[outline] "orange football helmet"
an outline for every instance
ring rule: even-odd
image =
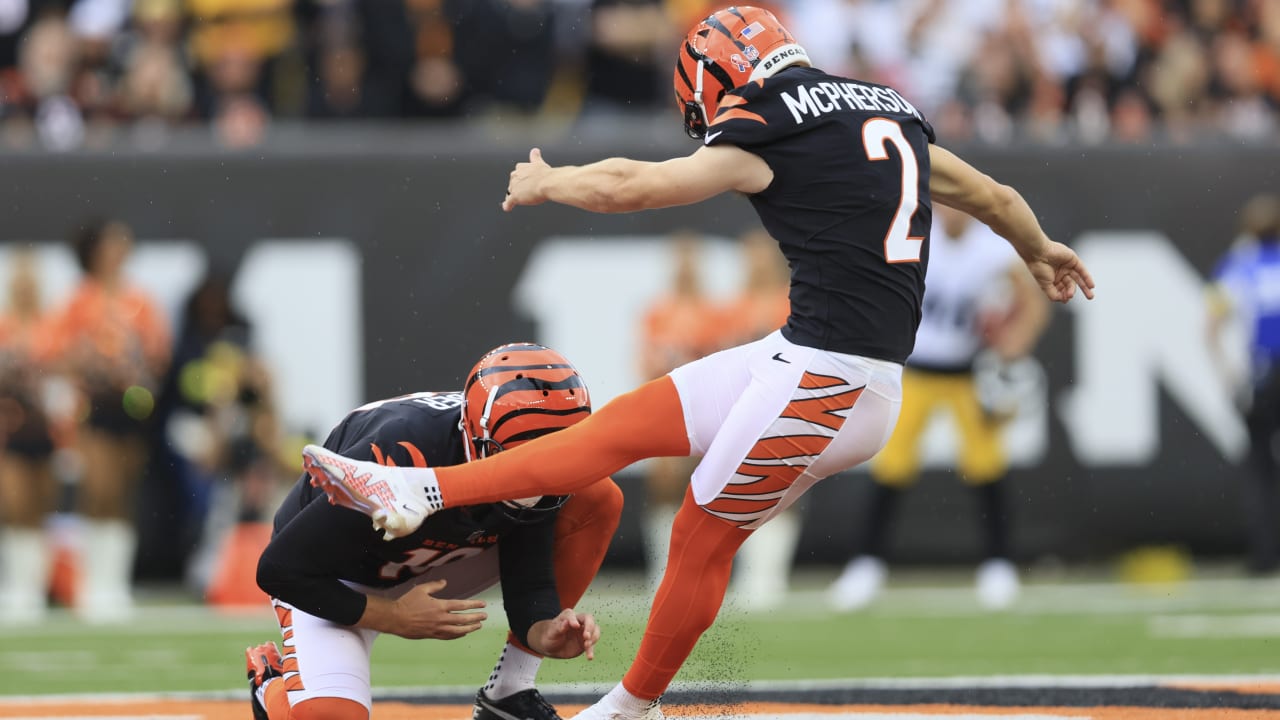
[[[720,101],[726,92],[749,82],[764,79],[791,65],[810,62],[807,53],[772,13],[761,8],[742,6],[720,10],[699,23],[687,35],[679,52],[673,80],[678,105],[683,113],[685,130],[693,138],[702,138],[715,115]],[[709,73],[714,83],[704,80]]]
[[[467,460],[482,458],[540,436],[571,426],[591,413],[591,405],[587,388],[574,366],[560,353],[540,345],[531,343],[513,343],[498,347],[485,354],[470,372],[465,383],[462,410],[461,427],[466,437],[465,448]]]
[[[460,427],[464,435],[464,451],[468,461],[488,456],[530,440],[573,425],[591,414],[590,398],[585,384],[574,366],[558,352],[534,343],[513,343],[497,347],[485,354],[468,375],[464,388]],[[508,500],[497,504],[509,517],[519,522],[534,521],[544,512],[560,507],[568,497],[545,502],[541,496]]]

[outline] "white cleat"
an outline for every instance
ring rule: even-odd
[[[304,467],[310,476],[312,485],[323,490],[328,495],[330,503],[356,510],[371,517],[374,527],[382,531],[385,541],[406,536],[417,530],[428,516],[443,508],[438,484],[432,478],[426,487],[417,487],[406,481],[401,469],[348,458],[316,445],[307,445],[302,451]]]
[[[863,609],[877,597],[883,588],[887,577],[888,569],[884,561],[874,556],[861,555],[851,560],[831,587],[829,593],[830,602],[837,611],[847,612]]]
[[[575,715],[568,720],[665,720],[666,716],[662,713],[660,702],[656,700],[639,714],[630,714],[612,706],[605,698]]]
[[[1015,566],[1008,560],[996,558],[986,560],[979,566],[976,576],[976,592],[979,603],[984,609],[996,611],[1008,609],[1017,599],[1020,593],[1020,583]]]

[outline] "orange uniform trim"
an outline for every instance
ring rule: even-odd
[[[767,125],[767,121],[760,115],[740,108],[731,108],[720,112],[710,125],[715,126],[722,122],[734,119],[742,119],[757,122],[763,125]]]
[[[812,424],[838,431],[846,420],[837,413],[852,408],[864,388],[857,389],[822,397],[795,399],[790,402],[780,417],[803,420]]]
[[[819,454],[825,449],[831,440],[831,436],[814,434],[815,435],[792,435],[763,438],[757,442],[747,456],[747,461],[764,461],[812,456]]]
[[[427,462],[422,452],[417,446],[410,442],[401,440],[398,444],[408,452],[413,463],[413,467],[424,468],[428,467]]]

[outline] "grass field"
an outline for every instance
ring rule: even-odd
[[[730,603],[682,673],[681,681],[725,681],[1009,675],[1280,674],[1280,581],[1208,580],[1154,588],[1089,583],[1031,582],[1015,610],[998,615],[979,612],[967,583],[930,581],[928,586],[898,583],[867,613],[837,615],[826,609],[819,585],[828,578],[814,576],[780,611],[747,614]],[[243,686],[243,648],[279,636],[267,611],[243,615],[216,614],[198,605],[144,604],[137,622],[117,627],[87,627],[60,613],[40,626],[0,629],[0,696],[76,693],[238,690]],[[505,636],[500,621],[465,639],[449,642],[381,638],[375,648],[373,678],[378,687],[478,686],[485,680]],[[643,590],[625,578],[604,578],[584,604],[597,614],[606,633],[596,661],[553,661],[545,663],[539,680],[548,683],[613,683],[621,676],[638,643],[646,608]]]

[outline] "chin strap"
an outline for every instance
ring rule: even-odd
[[[495,386],[490,388],[478,423],[481,434],[477,437],[472,437],[466,422],[467,405],[464,401],[459,422],[459,426],[465,439],[464,446],[464,453],[468,463],[474,459],[486,457],[488,453],[474,448],[478,444],[483,448],[498,444],[490,437],[489,422],[493,406],[497,398],[499,388]]]

